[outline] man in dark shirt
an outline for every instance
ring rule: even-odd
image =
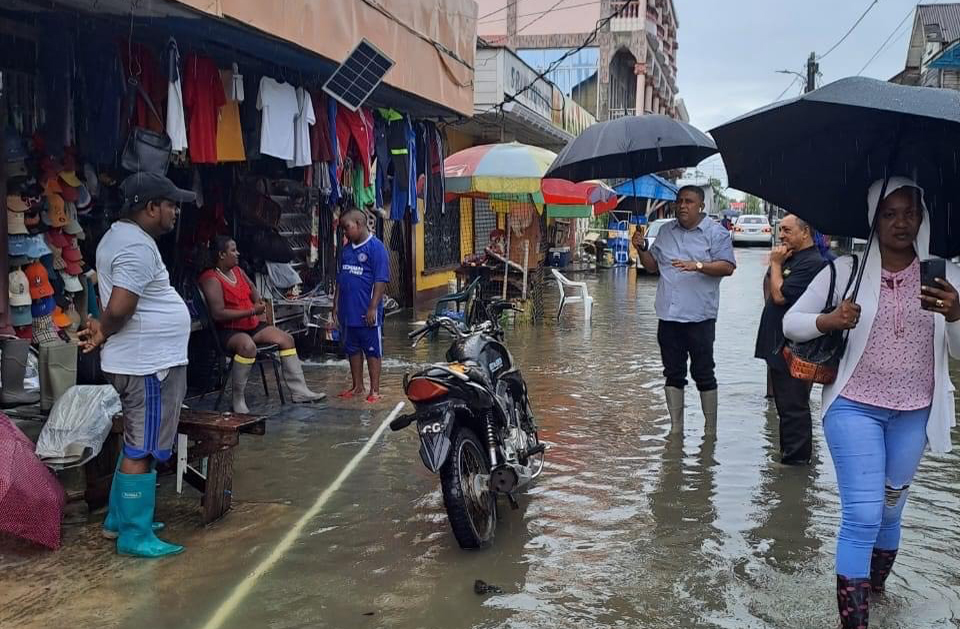
[[[784,315],[801,295],[826,263],[814,242],[812,228],[800,218],[788,214],[781,220],[779,230],[782,245],[773,248],[770,255],[770,265],[766,281],[770,292],[761,317],[755,353],[755,357],[767,360],[780,424],[780,446],[782,463],[789,465],[808,464],[812,453],[812,423],[809,402],[811,383],[791,377],[782,355],[784,340],[782,325]]]

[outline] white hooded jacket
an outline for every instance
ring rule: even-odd
[[[950,430],[956,424],[954,390],[949,374],[949,355],[960,359],[960,321],[949,323],[939,314],[934,317],[934,390],[927,427],[928,444],[933,452],[948,452],[951,448]],[[846,351],[839,365],[837,378],[834,383],[823,387],[821,414],[825,412],[845,388],[864,352],[878,309],[882,269],[879,244],[874,240],[868,257],[857,302],[861,309],[859,324],[849,333]],[[828,266],[818,274],[801,297],[784,316],[783,327],[785,336],[796,342],[808,341],[822,335],[815,323],[825,305],[830,283],[830,272]],[[852,273],[852,257],[846,256],[836,261],[837,278],[833,303],[838,303]],[[924,216],[915,243],[915,250],[920,260],[929,259],[930,221],[924,204]],[[923,204],[923,191],[916,183],[904,177],[891,177],[886,192],[886,197],[902,187],[913,187],[919,189]],[[873,183],[868,192],[868,207],[869,219],[872,224],[883,181]],[[960,268],[948,261],[946,265],[947,280],[960,290]]]

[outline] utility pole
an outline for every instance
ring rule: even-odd
[[[805,93],[813,91],[816,87],[816,78],[819,72],[819,65],[817,62],[816,54],[812,51],[807,61],[807,72],[805,89]]]

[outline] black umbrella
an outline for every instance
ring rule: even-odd
[[[717,152],[717,147],[708,136],[691,125],[658,113],[639,116],[628,116],[592,125],[562,150],[544,177],[565,179],[576,182],[602,178],[632,178],[651,173],[694,165]]]
[[[892,174],[913,178],[924,189],[926,202],[931,218],[931,251],[946,258],[960,253],[960,91],[902,86],[868,78],[854,77],[842,79],[799,97],[760,108],[710,131],[721,150],[731,187],[757,195],[801,217],[826,234],[868,238],[866,195],[870,183]]]

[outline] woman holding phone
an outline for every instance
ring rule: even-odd
[[[921,264],[929,258],[929,222],[921,188],[908,178],[891,177],[878,209],[883,180],[873,183],[867,194],[869,220],[878,211],[875,237],[865,265],[857,304],[841,295],[855,269],[850,256],[836,260],[835,310],[822,314],[830,284],[829,268],[821,272],[783,319],[784,335],[799,343],[836,330],[849,330],[846,348],[835,382],[823,387],[823,429],[835,466],[842,508],[836,559],[838,608],[843,628],[867,628],[870,594],[881,594],[899,549],[901,516],[909,488],[926,446],[936,453],[950,450],[950,429],[955,424],[954,388],[949,378],[948,355],[960,359],[960,268],[945,263],[941,276],[921,283],[921,266],[936,269],[937,264]]]

